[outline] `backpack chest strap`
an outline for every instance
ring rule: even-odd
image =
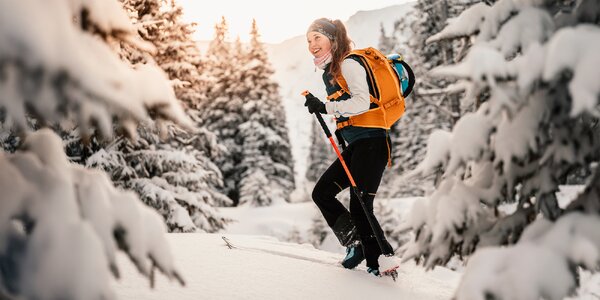
[[[326,99],[332,101],[330,100],[335,100],[339,98],[343,95],[347,93],[344,89],[341,89],[327,96]]]
[[[335,81],[339,87],[339,90],[327,96],[326,100],[336,100],[345,94],[351,95],[350,94],[348,90],[347,84],[343,76],[339,75],[335,78]]]

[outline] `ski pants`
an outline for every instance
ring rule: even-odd
[[[357,140],[351,144],[342,152],[342,156],[359,190],[364,192],[363,200],[369,214],[374,222],[376,234],[384,240],[384,234],[373,212],[373,202],[386,166],[391,149],[386,137],[371,137]],[[333,228],[338,217],[349,212],[335,196],[350,186],[350,181],[339,159],[336,159],[322,175],[315,185],[312,195],[313,200],[320,210],[329,226]],[[364,249],[368,267],[378,267],[378,257],[382,255],[369,222],[356,194],[350,190],[351,195],[349,204],[351,218],[356,227]]]

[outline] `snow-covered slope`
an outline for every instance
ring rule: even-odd
[[[147,289],[148,283],[139,276],[133,266],[122,256],[119,265],[123,267],[122,281],[115,284],[117,295],[120,299],[257,299],[263,300],[276,299],[449,299],[458,283],[459,274],[444,268],[438,268],[434,271],[427,272],[411,263],[402,265],[399,271],[399,278],[396,283],[388,277],[382,278],[374,277],[366,272],[363,265],[354,270],[346,270],[338,265],[339,255],[315,249],[310,245],[302,245],[280,242],[271,237],[257,236],[227,235],[230,241],[241,249],[229,249],[219,235],[207,234],[170,234],[169,239],[182,274],[187,281],[187,286],[183,287],[168,281],[162,276],[157,276],[155,290]]]
[[[382,24],[388,36],[393,30],[394,23],[405,16],[412,11],[416,2],[411,2],[405,4],[388,7],[376,10],[366,11],[359,11],[348,19],[345,23],[348,29],[349,35],[353,40],[357,48],[361,48],[378,45],[380,36],[380,28]]]
[[[306,170],[306,162],[309,146],[310,131],[312,118],[303,106],[304,100],[300,93],[304,90],[309,90],[319,98],[324,99],[325,95],[323,83],[321,77],[323,71],[315,69],[312,61],[312,57],[307,50],[306,38],[302,35],[290,39],[278,44],[268,46],[269,57],[276,71],[274,78],[280,85],[286,111],[292,146],[293,155],[296,160],[295,169],[299,189],[297,196],[301,198],[306,197],[303,188],[304,177]],[[414,2],[393,6],[382,9],[370,11],[359,11],[345,22],[350,36],[354,40],[356,48],[371,46],[377,47],[380,34],[380,27],[382,23],[388,34],[392,30],[394,22],[406,15],[414,6]]]

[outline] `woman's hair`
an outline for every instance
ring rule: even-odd
[[[345,56],[351,51],[352,47],[352,40],[348,37],[346,28],[342,22],[339,19],[332,22],[335,25],[336,29],[334,38],[332,42],[332,61],[329,67],[329,71],[332,75],[334,79],[341,73],[341,64]]]
[[[330,39],[332,46],[331,50],[332,54],[332,61],[329,67],[329,72],[333,75],[333,79],[341,73],[341,64],[344,57],[348,54],[352,47],[352,42],[348,36],[347,31],[343,23],[339,20],[332,20],[325,18],[321,18],[314,21],[309,27],[308,31],[314,31],[322,33]]]

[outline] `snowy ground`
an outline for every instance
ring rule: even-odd
[[[381,297],[385,299],[450,299],[459,282],[462,273],[439,267],[429,273],[411,262],[401,265],[397,283],[388,278],[377,278],[366,273],[364,262],[355,270],[346,270],[339,266],[343,249],[332,242],[324,247],[327,251],[315,249],[312,245],[282,242],[294,232],[307,235],[313,221],[319,214],[312,202],[284,204],[256,208],[246,207],[222,209],[223,214],[238,221],[231,224],[223,234],[169,234],[168,239],[178,266],[187,283],[186,287],[167,281],[164,276],[158,275],[154,291],[148,288],[148,282],[139,275],[131,263],[124,257],[119,257],[119,264],[122,269],[122,279],[114,284],[119,299],[359,299]],[[582,286],[577,296],[569,299],[597,299],[600,294],[600,276],[584,272],[582,276]],[[407,216],[413,203],[423,198],[382,199],[403,218]],[[562,208],[581,191],[582,186],[562,186],[557,194]],[[221,236],[226,236],[238,249],[228,249]]]
[[[444,268],[438,268],[432,272],[427,272],[413,264],[405,264],[400,268],[398,281],[394,283],[390,277],[378,278],[366,273],[364,265],[353,271],[343,269],[338,265],[339,255],[315,249],[310,245],[302,245],[280,242],[271,237],[225,234],[229,239],[244,249],[228,249],[220,234],[169,234],[169,240],[182,274],[187,282],[187,287],[182,287],[173,282],[169,282],[162,276],[158,275],[155,290],[148,289],[148,282],[140,277],[132,265],[122,256],[119,262],[123,269],[121,282],[116,284],[117,293],[120,299],[323,299],[375,299],[449,299],[458,282],[459,274]]]
[[[397,299],[450,299],[461,274],[445,268],[438,268],[430,273],[412,263],[403,264],[399,271],[399,279],[394,283],[391,278],[376,278],[366,272],[364,263],[352,271],[343,269],[339,264],[343,250],[335,241],[330,241],[329,251],[315,249],[312,245],[281,242],[295,232],[301,236],[309,230],[314,218],[320,215],[312,202],[304,203],[282,204],[259,208],[245,207],[221,209],[224,215],[237,221],[229,225],[226,233],[214,234],[169,234],[168,238],[178,265],[187,283],[187,287],[181,287],[159,275],[155,290],[148,289],[148,282],[140,277],[130,262],[121,257],[119,262],[123,269],[122,280],[115,284],[119,299],[331,299],[362,299],[366,297],[383,297]],[[413,202],[420,198],[386,200],[402,217],[408,212]],[[221,236],[225,236],[242,249],[228,249]]]

